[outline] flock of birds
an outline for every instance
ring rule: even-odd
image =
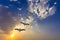
[[[40,12],[40,9],[39,8],[37,8],[39,2],[40,3],[40,0],[38,0],[36,1],[37,5],[36,5],[36,10],[34,9],[34,12],[41,17],[39,14],[41,14]],[[44,15],[46,14],[48,15],[52,9],[52,7],[51,8],[48,7],[42,14]],[[20,31],[25,31],[26,29],[17,28],[15,30],[18,30],[20,32]],[[25,23],[25,22],[19,22],[22,23],[23,25],[30,25],[29,23]],[[29,17],[27,17],[28,20],[30,20],[30,18]],[[56,5],[56,2],[53,5],[54,6]],[[32,6],[35,6],[34,4]],[[33,3],[35,3],[34,1]],[[30,0],[31,1],[31,0]],[[34,7],[33,8],[34,8]],[[30,11],[29,12],[30,12]]]
[[[15,30],[20,31],[18,32],[25,31],[27,30],[25,29],[19,28],[15,28]],[[31,24],[27,23],[21,21],[20,23],[24,25],[25,27],[25,25],[29,25]],[[28,20],[31,20],[29,19],[31,18],[27,17]]]

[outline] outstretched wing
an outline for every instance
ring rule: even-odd
[[[18,32],[25,31],[25,29],[16,29],[18,28],[14,29],[20,31]]]
[[[27,23],[19,22],[25,25],[30,25]]]
[[[18,28],[14,29],[20,32],[22,30],[20,29],[16,29]]]

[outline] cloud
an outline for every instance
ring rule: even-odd
[[[26,16],[28,17],[24,16],[26,17],[25,20],[23,16],[22,18],[22,14],[18,14],[14,12],[9,11],[10,9],[5,7],[8,7],[6,6],[0,6],[0,28],[3,32],[4,30],[4,33],[9,33],[15,26],[15,25],[20,23],[20,21],[23,21],[30,24],[33,20],[34,19],[30,16]]]
[[[27,33],[26,31],[25,33],[19,32],[21,33],[17,32],[18,37],[17,35],[17,40],[21,40],[20,38],[22,33],[23,34],[22,37],[23,35],[22,40],[52,40],[58,39],[60,38],[58,38],[52,34],[50,36],[49,33],[47,33],[44,29],[40,28],[39,29],[40,25],[35,21],[35,17],[32,17],[32,15],[27,16],[27,18],[24,14],[24,17],[20,17],[23,15],[19,16],[18,16],[13,12],[9,12],[8,8],[7,10],[8,7],[6,6],[4,7],[0,5],[0,30],[1,28],[0,32],[3,33],[7,33],[11,31],[9,30],[12,30],[15,26],[15,25],[19,23],[20,25],[18,27],[24,28],[22,27],[23,26],[25,27],[24,25],[23,25],[21,26],[22,25],[20,23],[20,21],[23,21],[30,24],[31,25],[27,26],[27,27],[31,27],[27,30],[26,28]],[[56,11],[55,6],[56,5],[53,5],[53,6],[49,8],[48,4],[47,7],[45,4],[49,1],[47,0],[41,0],[41,3],[37,0],[38,1],[34,0],[29,0],[28,4],[29,2],[30,6],[29,4],[29,10],[30,12],[35,14],[42,19],[48,18],[47,17],[52,15],[56,13],[53,13]],[[3,39],[4,37],[3,38],[1,34],[0,35],[1,35],[0,39],[2,37],[2,39],[3,40],[4,40],[6,39]],[[34,2],[38,2],[38,4],[36,3],[32,3]],[[17,9],[21,10],[21,8],[19,8]],[[53,3],[55,4],[57,3]],[[27,13],[26,15],[28,15]],[[49,9],[49,10],[48,11],[48,9]],[[48,12],[49,12],[49,13],[48,14]],[[19,18],[18,19],[18,17],[19,17]],[[40,21],[40,20],[39,19],[39,21]]]
[[[11,0],[9,1],[14,1],[15,2],[19,0]]]
[[[8,14],[9,10],[10,9],[8,9],[3,6],[1,6],[0,9],[0,26],[1,30],[5,32],[6,33],[7,33],[13,28],[16,23],[13,19],[12,17],[16,17],[16,14],[13,14],[11,11],[11,16]]]
[[[27,17],[25,22],[27,23],[31,23],[33,21],[33,17],[29,16]]]
[[[4,33],[3,29],[2,31],[0,27],[0,34],[4,34]]]
[[[56,2],[54,2],[53,6],[49,7],[50,6],[48,2],[50,0],[28,0],[29,8],[29,12],[30,12],[37,15],[39,17],[41,18],[39,19],[43,19],[47,18],[47,17],[52,15],[55,14],[56,8],[55,4],[56,6]],[[47,5],[47,3],[48,3],[48,4]]]

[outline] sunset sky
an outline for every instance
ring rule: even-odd
[[[0,0],[0,40],[60,40],[60,0]],[[24,31],[19,32],[18,30],[15,30],[15,28],[27,29]],[[28,23],[30,25],[25,25],[20,22]]]

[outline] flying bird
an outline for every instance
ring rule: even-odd
[[[28,23],[20,22],[21,23],[25,25],[30,25]]]
[[[20,29],[16,28],[15,30],[20,31],[18,32],[25,31],[27,29],[23,29],[19,28]]]

